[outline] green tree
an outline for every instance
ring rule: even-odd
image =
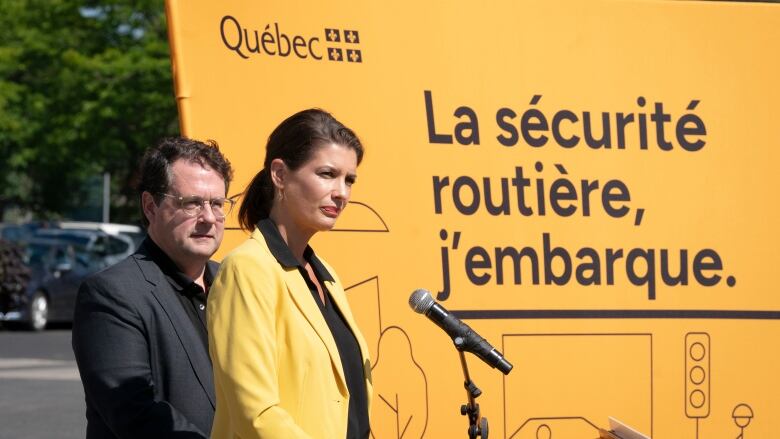
[[[13,204],[42,218],[60,217],[84,204],[86,181],[108,171],[112,176],[112,221],[134,221],[137,217],[137,203],[131,187],[137,162],[144,149],[164,136],[177,134],[178,124],[172,79],[163,0],[109,0],[100,2],[71,0],[1,0],[0,5],[0,177],[4,183],[0,189],[0,213]]]

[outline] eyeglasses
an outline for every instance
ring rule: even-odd
[[[177,203],[179,208],[187,215],[193,217],[198,216],[203,210],[206,203],[210,205],[211,211],[218,220],[223,220],[226,216],[230,214],[235,203],[232,199],[221,197],[208,200],[198,196],[177,196],[165,193],[158,194],[172,199]]]

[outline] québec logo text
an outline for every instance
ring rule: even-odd
[[[333,27],[323,28],[322,33],[308,34],[297,34],[287,31],[278,23],[267,24],[261,29],[253,29],[243,26],[234,16],[226,15],[220,20],[220,33],[222,41],[227,49],[232,51],[238,56],[244,59],[260,56],[270,56],[287,57],[317,61],[343,62],[350,63],[363,63],[363,55],[360,45],[360,34],[358,30],[337,28]]]

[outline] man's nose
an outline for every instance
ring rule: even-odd
[[[211,202],[205,200],[201,211],[199,217],[203,222],[212,223],[216,223],[218,219],[217,218],[212,209]]]

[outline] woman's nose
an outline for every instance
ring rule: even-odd
[[[340,199],[347,200],[350,194],[350,187],[345,180],[339,180],[334,189],[333,192],[334,197]]]

